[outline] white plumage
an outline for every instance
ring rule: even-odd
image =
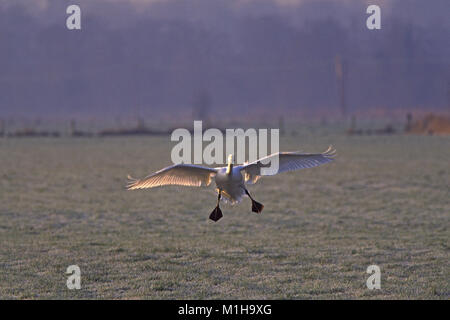
[[[263,174],[261,169],[268,166],[267,163],[278,156],[279,166],[278,173],[302,169],[315,167],[332,161],[336,153],[335,149],[330,146],[325,152],[317,154],[309,154],[297,152],[284,152],[273,154],[250,163],[236,166],[233,165],[233,157],[229,155],[228,164],[226,167],[211,168],[197,165],[187,164],[180,164],[167,167],[148,176],[142,179],[134,179],[129,177],[130,180],[127,186],[127,190],[143,189],[169,185],[194,186],[209,186],[214,178],[217,187],[218,197],[217,206],[210,216],[211,220],[218,221],[222,216],[219,204],[222,195],[233,204],[241,201],[243,195],[249,196],[252,201],[252,211],[259,213],[262,211],[263,205],[257,202],[251,197],[244,184],[251,184],[257,182]]]

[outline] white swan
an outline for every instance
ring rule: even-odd
[[[325,152],[317,154],[308,154],[297,152],[283,152],[270,155],[253,162],[234,166],[233,163],[233,156],[229,154],[227,167],[211,168],[197,165],[187,164],[179,164],[167,167],[153,174],[142,179],[134,179],[128,176],[130,180],[126,190],[144,189],[167,185],[196,186],[209,186],[214,177],[218,194],[217,205],[209,217],[212,221],[218,221],[223,215],[219,205],[222,195],[233,204],[240,202],[243,195],[247,195],[252,201],[252,212],[261,213],[264,206],[253,199],[246,188],[245,184],[254,184],[262,175],[261,169],[267,165],[262,164],[262,160],[268,160],[272,157],[279,156],[279,168],[277,173],[307,168],[315,167],[332,161],[336,151],[330,146]]]

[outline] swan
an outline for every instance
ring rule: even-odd
[[[261,168],[268,166],[262,163],[266,163],[275,157],[279,157],[279,168],[277,173],[315,167],[333,161],[336,153],[336,150],[330,146],[324,153],[312,154],[298,152],[278,152],[252,162],[239,165],[233,165],[233,155],[228,155],[227,167],[221,167],[213,168],[190,164],[178,164],[167,167],[156,172],[142,179],[135,179],[128,175],[129,182],[125,189],[129,190],[144,189],[168,185],[193,186],[199,187],[204,186],[209,186],[214,178],[218,195],[216,207],[211,213],[209,218],[216,222],[224,216],[219,206],[222,197],[232,204],[239,203],[244,195],[248,196],[252,202],[252,211],[260,214],[265,206],[253,199],[244,184],[253,184],[257,182],[263,174]]]

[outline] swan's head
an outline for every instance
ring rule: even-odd
[[[227,165],[227,169],[226,174],[230,174],[233,167],[233,156],[231,153],[228,157]]]

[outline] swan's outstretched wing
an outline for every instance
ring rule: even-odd
[[[337,151],[330,146],[325,152],[317,154],[306,154],[298,152],[283,152],[270,155],[248,164],[242,166],[242,171],[244,174],[245,181],[248,183],[255,183],[262,175],[260,168],[269,167],[270,163],[267,162],[278,155],[279,159],[279,168],[277,173],[279,173],[301,169],[314,167],[333,161],[333,157]]]
[[[126,188],[129,190],[151,188],[159,186],[170,185],[193,186],[201,187],[202,185],[207,186],[211,183],[211,178],[217,173],[216,169],[196,165],[186,164],[178,164],[163,169],[143,179],[134,179],[129,176],[129,183]]]

